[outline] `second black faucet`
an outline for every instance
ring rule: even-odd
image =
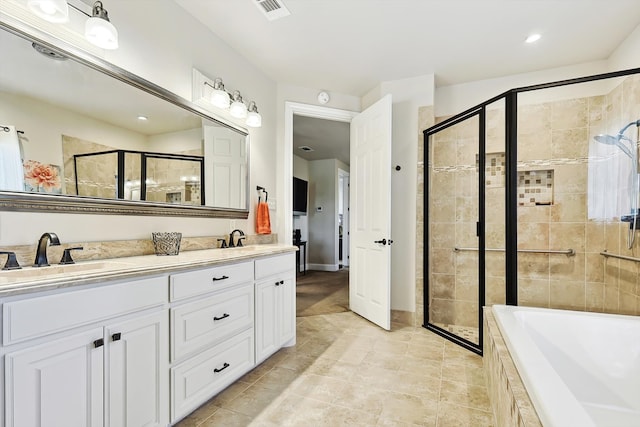
[[[245,234],[242,230],[238,229],[235,229],[230,233],[228,247],[241,247],[243,246],[242,241],[242,239],[245,239]],[[234,241],[234,236],[237,231],[239,234],[239,236],[235,244]]]

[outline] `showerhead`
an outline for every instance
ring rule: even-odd
[[[606,134],[599,134],[594,137],[595,140],[600,143],[608,145],[618,145],[620,140],[621,139],[617,136],[610,135]]]
[[[607,145],[615,145],[629,157],[633,158],[632,154],[629,148],[622,143],[621,140],[629,140],[621,134],[616,135],[616,136],[604,134],[599,134],[594,137],[594,140],[600,143]]]

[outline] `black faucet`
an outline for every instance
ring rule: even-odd
[[[49,266],[47,255],[47,242],[50,241],[51,246],[56,246],[60,245],[60,241],[55,233],[44,233],[40,238],[38,244],[34,266],[35,267]]]
[[[238,244],[234,243],[234,235],[237,231],[238,232],[240,236],[245,236],[245,234],[242,230],[238,229],[235,229],[230,233],[228,247],[241,247],[243,246],[241,240],[245,237],[239,237],[237,243]]]

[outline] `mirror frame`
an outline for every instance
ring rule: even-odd
[[[173,93],[157,85],[59,39],[54,38],[42,31],[13,18],[3,16],[0,20],[0,30],[4,30],[29,41],[35,42],[60,53],[81,64],[164,100],[206,119],[237,132],[245,136],[247,157],[247,170],[246,209],[241,209],[201,206],[165,204],[142,201],[130,201],[114,199],[103,199],[83,196],[51,195],[46,194],[8,191],[0,191],[0,210],[47,213],[63,213],[117,215],[220,218],[239,219],[247,219],[249,214],[250,176],[250,142],[247,130],[213,116],[204,108]]]

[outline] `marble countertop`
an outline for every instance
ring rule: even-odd
[[[108,280],[132,279],[146,275],[160,274],[178,272],[183,270],[224,264],[266,256],[298,251],[297,246],[274,244],[262,244],[233,248],[197,250],[183,252],[175,256],[160,256],[152,255],[118,258],[79,262],[69,265],[52,265],[48,267],[26,267],[20,270],[0,271],[0,297],[102,282]]]

